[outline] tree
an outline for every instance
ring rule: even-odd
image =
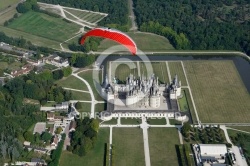
[[[77,110],[82,109],[82,106],[80,102],[76,102],[78,103],[75,103],[75,107]]]
[[[91,128],[95,131],[98,132],[99,128],[99,120],[95,119],[92,119],[91,123],[90,124]]]
[[[63,130],[62,127],[57,127],[55,133],[56,134],[60,134],[62,131]]]
[[[52,75],[53,73],[53,78],[56,80],[62,79],[63,77],[63,71],[61,70],[57,70],[53,71]]]
[[[25,140],[31,142],[35,141],[34,140],[34,136],[30,131],[26,131],[23,136],[24,136]]]
[[[41,134],[41,139],[46,142],[52,139],[52,135],[48,132],[46,131]]]
[[[61,70],[63,71],[63,76],[65,77],[69,77],[67,76],[71,75],[72,71],[72,68],[70,67],[65,67]]]

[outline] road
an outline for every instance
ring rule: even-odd
[[[94,95],[93,91],[91,87],[87,81],[81,77],[74,73],[72,75],[84,82],[86,84],[91,97],[91,111],[90,118],[96,118],[94,117],[95,113],[94,115],[96,101]]]
[[[133,0],[129,0],[129,4],[130,16],[129,16],[131,20],[131,25],[132,23],[130,30],[133,31],[137,31],[138,29],[136,22],[135,18],[136,20],[134,13]]]
[[[147,119],[144,117],[142,117],[142,122],[140,126],[142,128],[143,132],[144,147],[145,159],[145,164],[146,166],[150,166],[151,165],[150,162],[150,154],[149,149],[148,134],[148,128]]]

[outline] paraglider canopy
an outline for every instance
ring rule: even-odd
[[[120,32],[120,31],[108,28],[96,28],[94,29],[89,31],[81,37],[80,44],[84,44],[85,39],[90,36],[106,38],[117,42],[123,45],[134,55],[136,55],[137,49],[135,42],[127,35],[124,33]]]

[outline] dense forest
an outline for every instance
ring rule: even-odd
[[[28,128],[38,121],[46,121],[45,116],[40,110],[40,103],[49,100],[54,100],[58,102],[66,101],[71,98],[71,93],[62,89],[62,87],[57,86],[54,82],[56,77],[58,79],[59,72],[63,75],[64,74],[68,74],[68,69],[67,69],[57,72],[52,72],[48,70],[42,73],[38,74],[32,72],[28,75],[17,77],[9,81],[2,87],[0,87],[0,126],[1,124],[0,133],[0,166],[2,159],[10,159],[15,162],[18,158],[23,156],[24,150],[20,141],[24,140],[26,137],[26,135]],[[38,100],[38,102],[34,101]]]
[[[110,14],[100,22],[98,23],[100,26],[104,26],[119,29],[123,31],[128,31],[129,27],[128,26],[129,17],[128,19],[128,1],[120,0],[73,0],[75,1],[69,0],[39,0],[37,1],[46,3],[55,4],[59,4],[63,6],[73,7],[76,8],[90,10]]]
[[[155,24],[159,23],[161,26],[170,28],[178,34],[183,33],[189,40],[191,49],[202,50],[208,49],[231,50],[238,50],[243,51],[250,55],[250,34],[249,30],[250,24],[250,13],[249,0],[223,0],[219,1],[209,0],[204,1],[190,0],[180,0],[176,1],[168,0],[133,0],[135,9],[136,20],[140,30],[148,31],[152,32],[151,28],[144,27],[151,24],[148,23],[152,20]],[[156,32],[159,34],[163,34],[163,32]]]
[[[84,118],[82,121],[80,120],[77,121],[77,125],[76,130],[72,135],[71,146],[68,147],[68,151],[73,151],[71,152],[80,156],[84,156],[85,155],[92,149],[97,138],[97,134],[99,129],[99,121],[96,119],[94,119]]]

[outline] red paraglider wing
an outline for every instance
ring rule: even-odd
[[[123,45],[134,55],[136,54],[137,50],[136,44],[135,43],[130,37],[123,33],[119,31],[111,29],[103,28],[98,28],[91,30],[84,35],[81,39],[80,44],[84,44],[85,39],[90,36],[100,37],[104,38],[108,38],[109,39],[117,42]]]

